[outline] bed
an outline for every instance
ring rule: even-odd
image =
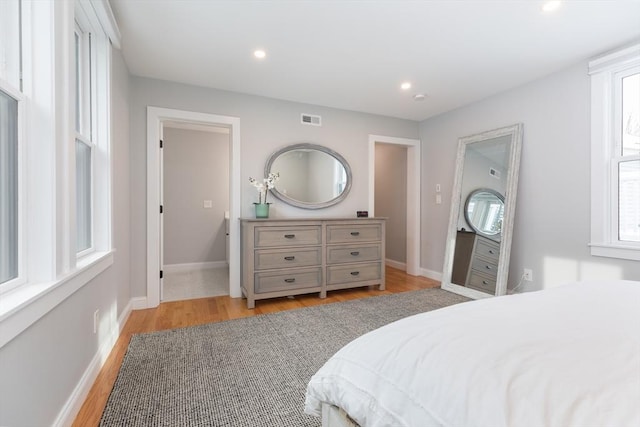
[[[468,302],[405,318],[359,337],[336,353],[311,379],[307,387],[305,413],[323,417],[323,426],[391,427],[470,426],[559,426],[563,427],[640,426],[640,281],[594,281],[570,284],[547,290]]]

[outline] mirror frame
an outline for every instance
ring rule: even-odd
[[[492,295],[463,286],[451,283],[453,264],[457,233],[458,220],[462,204],[462,183],[466,150],[470,144],[481,142],[508,135],[511,135],[511,145],[508,165],[507,182],[504,197],[504,214],[500,252],[498,266],[495,296],[507,294],[507,284],[517,192],[523,132],[523,123],[518,124],[460,138],[458,144],[456,167],[451,203],[451,207],[446,245],[445,258],[441,287],[446,290],[475,299],[485,298]]]
[[[284,153],[298,149],[310,149],[323,152],[333,157],[342,164],[345,169],[347,180],[344,190],[340,195],[328,201],[315,203],[306,202],[297,200],[279,192],[275,187],[270,189],[271,193],[278,199],[290,205],[305,209],[320,209],[335,205],[346,198],[352,186],[352,172],[348,162],[337,152],[326,147],[320,145],[309,143],[299,143],[284,147],[272,153],[265,165],[264,174],[268,176],[272,165],[276,158]]]
[[[469,217],[468,206],[472,197],[476,194],[481,193],[488,193],[492,194],[498,198],[503,204],[503,214],[504,212],[504,207],[505,199],[503,195],[497,191],[489,188],[478,188],[478,189],[471,191],[465,200],[463,212],[465,220],[469,226],[469,227],[473,229],[476,233],[488,238],[495,240],[495,236],[498,235],[502,236],[502,232],[494,234],[489,234],[484,232],[479,229],[474,225]]]

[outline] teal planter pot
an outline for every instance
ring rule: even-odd
[[[269,207],[270,203],[254,203],[255,209],[255,217],[258,218],[268,218],[269,216]]]

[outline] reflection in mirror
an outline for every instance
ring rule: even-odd
[[[515,125],[459,139],[457,162],[443,274],[442,288],[474,298],[505,294],[507,289],[508,269],[518,176],[522,134],[522,124]]]
[[[465,220],[476,233],[499,240],[504,214],[504,197],[496,191],[491,189],[479,189],[470,193],[466,200],[464,210]]]
[[[291,205],[308,209],[318,209],[336,204],[345,198],[351,188],[351,170],[345,159],[336,152],[326,147],[307,143],[288,146],[272,154],[265,167],[265,175],[271,172],[278,172],[280,177],[272,191],[275,197]]]

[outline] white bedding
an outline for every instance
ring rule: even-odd
[[[405,318],[362,336],[341,349],[313,376],[308,385],[305,409],[307,413],[319,416],[322,401],[342,408],[363,427],[409,426],[414,427],[445,426],[451,427],[548,426],[569,427],[640,426],[640,282],[614,281],[610,282],[583,282],[538,292],[473,301]]]

